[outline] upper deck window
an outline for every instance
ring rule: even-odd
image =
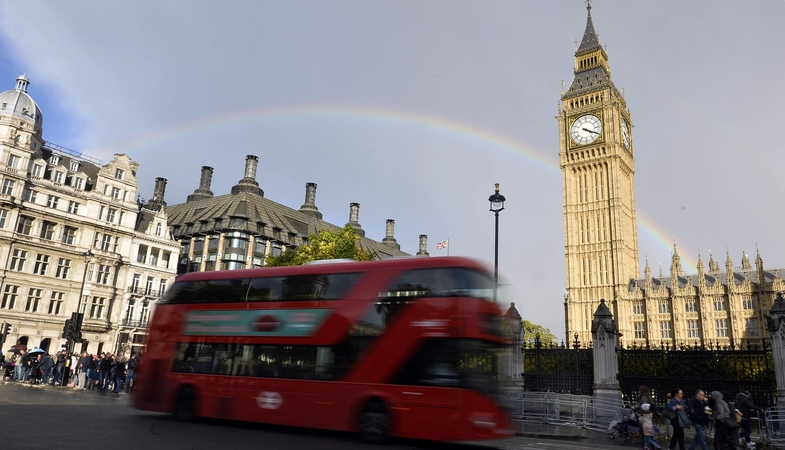
[[[420,269],[407,272],[393,282],[388,290],[379,294],[380,298],[418,297],[431,297],[460,296],[473,297],[493,301],[494,283],[491,277],[476,271],[464,268],[438,268],[434,269]]]

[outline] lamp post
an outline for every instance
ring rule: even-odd
[[[499,212],[504,210],[505,197],[499,193],[499,183],[495,183],[495,193],[489,197],[490,207],[490,211],[495,213],[495,245],[494,268],[494,302],[496,304],[498,287],[498,258],[499,236]]]
[[[85,267],[79,293],[76,312],[72,314],[72,319],[76,320],[78,316],[84,291],[85,282],[89,266],[89,263],[94,255],[89,248],[87,251],[82,254],[85,262]],[[73,351],[76,337],[79,331],[72,327],[76,324],[72,321],[72,326],[66,336],[66,354],[69,358]],[[68,374],[64,372],[68,368],[65,368],[61,380],[61,385],[64,386],[68,383]],[[81,327],[81,320],[78,320],[79,324],[78,326]]]

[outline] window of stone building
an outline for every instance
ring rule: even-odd
[[[59,197],[51,195],[48,195],[47,202],[47,206],[50,208],[57,208],[59,201]]]
[[[96,263],[90,263],[88,266],[87,281],[88,281],[92,282],[93,280],[95,268]]]
[[[79,203],[78,203],[74,201],[69,201],[68,212],[72,214],[77,214],[78,212]]]
[[[661,314],[665,314],[670,313],[670,305],[668,301],[666,300],[662,300],[658,302],[658,312]]]
[[[64,258],[58,258],[58,265],[55,276],[56,278],[67,279],[70,270],[71,264],[71,260]]]
[[[715,319],[716,337],[728,337],[728,319]]]
[[[745,336],[750,337],[760,337],[759,323],[757,318],[749,318],[745,320]]]
[[[0,308],[10,310],[15,308],[16,303],[18,295],[19,286],[10,285],[6,285],[4,291],[2,301],[0,304]]]
[[[171,259],[171,255],[172,253],[168,251],[164,251],[163,253],[162,260],[162,264],[164,268],[169,268],[170,263]]]
[[[156,225],[155,235],[160,237],[162,233],[162,225],[159,221]]]
[[[78,161],[71,161],[69,169],[70,171],[75,172],[79,170],[79,167],[80,165]]]
[[[644,314],[644,307],[642,302],[634,302],[632,306],[633,306],[633,314],[640,315]]]
[[[98,276],[96,282],[102,284],[108,284],[109,280],[110,272],[110,266],[108,265],[101,264],[99,265]]]
[[[147,256],[148,251],[148,247],[144,245],[140,245],[137,253],[137,257],[136,259],[138,263],[145,263]]]
[[[634,333],[635,339],[645,339],[645,326],[644,322],[635,322],[634,325]]]
[[[274,256],[278,256],[282,254],[282,244],[277,242],[273,242],[271,245],[270,255]]]
[[[152,248],[149,257],[149,264],[155,266],[159,263],[158,262],[159,250],[155,248]]]
[[[697,320],[688,320],[687,323],[687,338],[698,338],[700,337],[699,328],[699,321]]]
[[[13,191],[15,183],[13,180],[6,179],[3,184],[2,193],[2,194],[7,195],[13,195]]]
[[[30,217],[24,216],[20,216],[18,221],[17,232],[21,234],[28,235],[31,233],[34,219]]]
[[[54,183],[59,184],[63,184],[64,178],[64,173],[59,171],[55,171],[54,173],[54,177],[53,179]]]
[[[125,320],[128,324],[129,323],[133,321],[135,306],[135,300],[130,300],[128,303],[127,308],[125,314]]]
[[[80,177],[75,177],[73,183],[73,187],[77,190],[83,190],[84,186],[84,179]]]
[[[118,168],[115,172],[115,178],[121,180],[123,179],[124,174],[124,170]]]
[[[202,255],[204,250],[204,239],[200,237],[201,238],[195,238],[193,242],[194,255]]]
[[[35,164],[33,168],[32,176],[36,178],[41,178],[43,175],[44,171],[42,166],[38,164]]]
[[[113,187],[112,186],[111,195],[114,199],[120,199],[121,197],[121,190],[117,187]]]
[[[39,288],[29,288],[29,293],[25,308],[25,312],[38,312],[41,300],[43,290]]]
[[[102,297],[93,296],[92,302],[90,308],[89,317],[93,319],[99,319],[103,318],[104,310],[106,299]]]
[[[671,325],[670,321],[660,321],[659,323],[661,338],[664,339],[671,339],[672,337],[672,332]]]
[[[24,189],[23,192],[23,201],[30,203],[35,203],[37,199],[37,191],[30,189]]]
[[[260,237],[256,237],[254,240],[254,254],[259,255],[264,255],[266,248],[267,241],[264,238]]]
[[[102,240],[101,244],[100,249],[104,251],[109,251],[111,246],[111,242],[112,236],[107,234],[102,235]]]
[[[60,160],[60,157],[57,155],[52,155],[49,160],[50,164],[55,165],[59,164]]]
[[[163,296],[165,294],[167,287],[167,280],[163,279],[162,278],[159,282],[159,286],[158,295],[159,298]]]
[[[685,300],[685,312],[695,312],[697,311],[696,304],[696,300],[694,299],[689,299]]]
[[[12,168],[15,169],[19,169],[19,167],[21,159],[18,155],[10,154],[8,158],[7,166]]]
[[[207,247],[208,252],[215,252],[218,250],[219,242],[219,236],[210,236],[208,239],[208,249]]]
[[[713,307],[714,311],[726,311],[727,309],[727,303],[725,299],[723,298],[715,298],[713,301]]]
[[[51,294],[49,306],[48,310],[48,314],[53,315],[60,315],[63,311],[63,301],[65,293],[61,292],[53,291]]]
[[[36,260],[33,273],[39,275],[46,275],[47,270],[50,262],[50,256],[48,255],[38,253]]]
[[[51,240],[54,238],[55,232],[55,228],[56,224],[48,221],[44,221],[41,229],[40,236],[42,239]]]
[[[217,255],[213,254],[208,256],[205,265],[205,271],[212,271],[216,270],[216,267]]]
[[[152,290],[154,283],[154,277],[150,276],[148,276],[146,280],[145,293],[145,295],[151,295],[153,288]]]
[[[3,209],[0,209],[0,229],[4,228],[6,223],[8,211]]]
[[[28,251],[19,249],[14,249],[12,255],[10,267],[10,270],[19,271],[23,271],[25,264]]]
[[[135,273],[132,280],[131,290],[135,293],[138,291],[140,283],[141,278],[141,274]]]
[[[750,296],[746,296],[742,298],[743,309],[748,310],[752,310],[756,309],[756,303],[754,298]]]
[[[62,236],[61,242],[65,244],[73,245],[75,241],[75,237],[77,230],[76,228],[68,226],[64,226]]]
[[[114,223],[117,212],[117,210],[113,208],[108,208],[107,212],[106,221],[112,223]]]

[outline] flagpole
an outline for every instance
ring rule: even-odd
[[[447,256],[451,255],[450,254],[449,237],[447,239],[447,251],[448,249]]]

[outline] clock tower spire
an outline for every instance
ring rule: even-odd
[[[574,53],[574,77],[568,89],[562,93],[558,116],[559,130],[559,154],[563,186],[567,300],[566,315],[566,341],[578,332],[580,342],[591,342],[591,320],[602,298],[608,303],[623,334],[630,333],[627,306],[620,301],[631,279],[637,278],[639,268],[636,221],[633,183],[634,165],[631,116],[625,100],[612,81],[608,58],[594,27],[591,12],[591,2],[587,1],[587,21],[583,37]]]

